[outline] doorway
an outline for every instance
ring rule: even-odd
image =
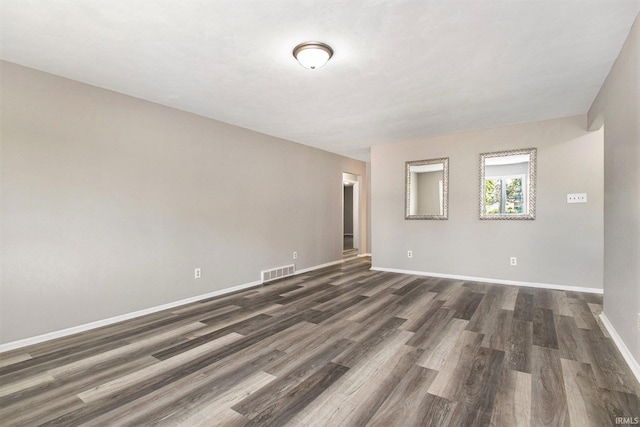
[[[347,173],[343,173],[343,225],[342,229],[343,251],[343,258],[349,258],[355,256],[359,253],[360,241],[360,199],[361,177],[358,175]]]

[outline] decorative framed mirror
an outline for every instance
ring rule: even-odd
[[[480,154],[480,220],[535,220],[536,200],[536,158],[537,152],[536,148],[521,149]]]
[[[448,219],[448,158],[440,158],[438,159],[432,159],[406,162],[405,175],[405,219],[434,220],[444,220]]]

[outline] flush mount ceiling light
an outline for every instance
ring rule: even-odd
[[[328,60],[332,57],[333,51],[331,47],[326,44],[319,42],[305,42],[300,44],[293,49],[293,55],[302,66],[308,69],[318,69],[325,65]]]

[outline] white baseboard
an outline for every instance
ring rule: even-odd
[[[262,281],[255,281],[192,297],[149,308],[112,317],[69,328],[48,333],[0,345],[0,353],[31,345],[63,337],[101,327],[153,313],[213,297],[223,295],[242,290],[261,285]]]
[[[371,257],[371,254],[369,253],[361,253],[363,254],[359,254],[356,256],[361,257]]]
[[[296,275],[306,273],[315,270],[338,264],[342,263],[343,262],[342,258],[341,260],[334,261],[315,266],[299,270],[298,269],[295,273]]]
[[[600,313],[600,318],[603,324],[625,360],[638,381],[640,382],[640,364],[636,361],[631,352],[628,348],[604,313]]]
[[[153,313],[206,299],[231,293],[262,285],[264,283],[259,280],[192,297],[145,309],[92,322],[48,333],[3,344],[0,344],[0,353],[59,338],[101,327]],[[344,261],[339,260],[296,271],[296,275],[341,263]]]
[[[578,287],[562,285],[518,281],[467,276],[446,274],[398,269],[378,267],[372,267],[371,270],[397,273],[413,275],[426,276],[479,282],[518,286],[523,286],[537,288],[582,292],[599,294],[603,294],[603,290],[595,288]]]

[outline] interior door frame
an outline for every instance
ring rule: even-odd
[[[358,249],[358,253],[360,254],[362,250],[362,233],[360,216],[361,218],[361,199],[362,177],[359,175],[346,172],[342,172],[342,199],[341,242],[344,237],[344,209],[345,205],[344,194],[344,187],[347,182],[353,184],[353,246]]]

